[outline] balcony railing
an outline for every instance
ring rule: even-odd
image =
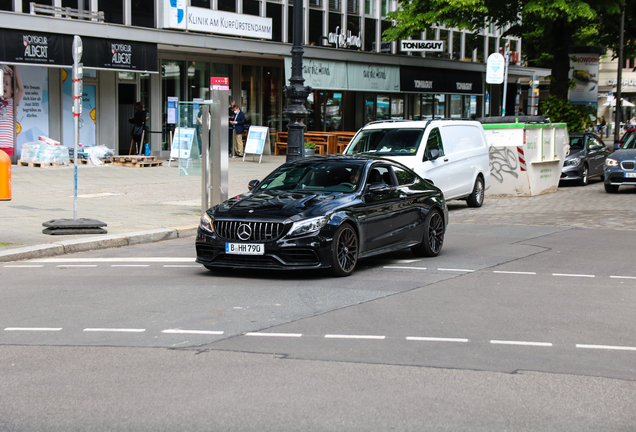
[[[104,12],[102,11],[95,12],[76,9],[65,7],[58,7],[47,5],[42,5],[31,2],[30,5],[30,14],[36,14],[49,15],[62,18],[70,18],[95,21],[104,22]]]

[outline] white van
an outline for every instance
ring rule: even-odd
[[[443,192],[446,199],[465,199],[470,207],[480,207],[483,203],[485,190],[490,183],[489,149],[481,122],[465,120],[445,120],[418,121],[372,122],[360,129],[345,150],[344,155],[360,154],[385,157],[396,161],[412,169],[423,178],[431,180]]]

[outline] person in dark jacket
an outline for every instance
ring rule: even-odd
[[[143,145],[142,141],[144,138],[145,125],[147,118],[147,112],[143,108],[143,103],[140,101],[135,104],[135,112],[134,116],[130,117],[129,123],[133,124],[133,128],[131,132],[132,137],[131,146],[129,154],[132,152],[133,142],[136,149],[136,154],[141,154],[143,151]]]
[[[233,110],[235,115],[233,120],[230,122],[234,127],[234,148],[236,156],[243,157],[243,144],[242,135],[244,132],[245,116],[237,105],[235,105]]]

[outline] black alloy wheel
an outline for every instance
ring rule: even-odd
[[[580,187],[581,186],[585,186],[588,184],[589,180],[589,169],[587,164],[585,164],[583,169],[582,176],[579,182]]]
[[[421,244],[412,248],[412,252],[417,256],[430,257],[434,257],[440,254],[443,245],[445,230],[443,217],[439,211],[435,209],[430,211],[427,216],[424,223],[425,230]]]
[[[484,199],[485,188],[484,185],[484,181],[481,177],[477,177],[474,186],[472,193],[467,197],[466,202],[469,207],[481,207],[483,203]]]
[[[330,270],[332,275],[340,277],[349,276],[355,268],[358,258],[358,237],[356,232],[350,224],[345,223],[338,228],[333,238],[331,256],[331,266]]]

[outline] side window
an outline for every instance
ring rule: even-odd
[[[374,166],[369,173],[368,182],[369,184],[374,183],[384,183],[390,186],[395,186],[395,183],[388,167],[384,166]]]
[[[415,174],[409,172],[397,166],[393,166],[393,170],[398,182],[400,186],[413,184],[415,182],[416,178]]]
[[[427,141],[427,145],[426,150],[424,156],[425,160],[430,159],[432,150],[438,150],[440,157],[444,155],[444,150],[441,137],[440,132],[438,128],[434,128],[430,133]]]

